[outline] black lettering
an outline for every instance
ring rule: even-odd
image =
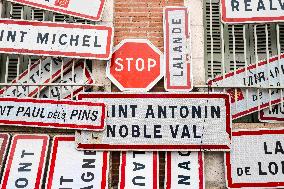
[[[39,43],[43,44],[43,43],[47,44],[48,40],[49,33],[45,33],[44,36],[40,33],[38,33],[37,39],[37,43]]]

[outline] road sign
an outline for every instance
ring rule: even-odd
[[[105,1],[106,0],[82,0],[78,1],[74,0],[9,0],[9,1],[34,7],[47,10],[69,15],[86,19],[94,21],[97,21],[101,19],[102,14]]]
[[[2,171],[4,160],[6,156],[9,143],[10,139],[10,135],[7,133],[0,133],[0,172],[2,176]]]
[[[284,149],[284,130],[260,130],[248,131],[244,130],[244,131],[233,132],[232,136],[232,148],[231,153],[226,153],[225,157],[226,161],[227,177],[227,184],[229,188],[275,188],[279,187],[283,188],[284,184],[284,163],[283,159]]]
[[[278,61],[278,57],[273,57],[268,60],[270,61],[265,60],[258,63],[258,67],[256,64],[245,67],[239,69],[234,72],[230,72],[224,76],[217,76],[214,80],[210,80],[207,85],[214,87],[218,86],[220,87],[224,87],[231,96],[231,104],[232,118],[236,119],[268,107],[271,102],[271,105],[277,104],[281,102],[281,94],[279,89],[271,89],[269,94],[269,89],[258,89],[253,87],[270,87],[271,84],[279,86],[284,78],[284,53]],[[222,88],[214,89],[214,93],[218,91],[222,92],[224,91]]]
[[[68,100],[60,100],[40,99],[18,98],[0,98],[0,124],[4,125],[27,126],[39,127],[56,128],[74,129],[85,130],[90,130],[99,131],[104,129],[105,113],[105,104],[101,103],[84,102],[80,102]]]
[[[271,109],[269,108],[263,109],[265,110],[260,111],[259,116],[259,120],[262,122],[275,123],[279,122],[283,122],[284,120],[284,111],[283,106],[281,109],[281,104],[277,104],[279,105],[273,105]]]
[[[83,86],[79,86],[52,86],[47,89],[46,89],[40,94],[40,98],[61,99],[70,99],[74,97],[84,89],[83,85],[86,84],[92,84],[93,80],[91,72],[83,62],[79,62],[74,68],[74,74],[72,71],[72,67],[71,67],[63,74],[63,78],[59,78],[55,81],[52,83],[75,83]],[[89,89],[89,86],[86,86],[85,89]],[[71,93],[73,93],[73,97],[72,95]]]
[[[45,165],[49,142],[49,135],[15,135],[12,140],[12,142],[7,160],[7,162],[1,184],[1,189],[28,188],[32,188],[37,189],[41,188],[42,180],[44,172]]]
[[[108,112],[108,116],[106,120],[106,128],[103,132],[97,133],[90,133],[82,132],[77,138],[77,145],[78,149],[116,150],[152,150],[157,151],[202,150],[212,150],[225,151],[230,149],[230,142],[231,128],[229,96],[226,94],[203,94],[199,93],[193,94],[169,94],[165,93],[145,94],[136,94],[118,93],[114,94],[98,93],[88,93],[84,94],[79,94],[78,99],[86,101],[94,101],[107,104]]]
[[[115,47],[114,52],[111,59],[108,63],[107,70],[107,77],[122,91],[132,90],[139,91],[148,91],[162,78],[164,73],[163,69],[163,55],[160,50],[155,47],[150,41],[143,39],[127,39],[122,41],[119,45]]]
[[[275,22],[284,21],[283,7],[283,3],[280,1],[275,1],[271,0],[269,1],[257,0],[253,1],[231,0],[221,0],[221,9],[222,21],[226,23],[252,23]]]
[[[71,188],[77,189],[82,188],[107,189],[108,175],[108,171],[109,161],[108,152],[77,151],[74,146],[75,138],[74,136],[55,136],[53,140],[52,154],[49,165],[49,169],[47,178],[46,189]]]
[[[201,152],[167,152],[166,155],[166,168],[165,179],[166,177],[165,183],[166,189],[203,189],[205,188],[204,183],[204,174],[205,176],[203,165],[203,153]]]
[[[136,188],[145,189],[158,189],[159,187],[159,157],[157,152],[141,152],[138,151],[134,152],[123,152],[121,153],[121,157],[119,185],[119,189],[132,189]]]
[[[31,55],[56,56],[79,58],[99,59],[106,60],[110,58],[112,45],[113,31],[112,27],[97,25],[88,25],[64,23],[41,22],[33,21],[14,20],[8,19],[2,19],[0,22],[0,35],[1,39],[0,48],[0,52],[13,54],[15,53]]]
[[[43,84],[51,82],[60,76],[61,72],[61,71],[65,71],[67,69],[71,66],[73,61],[76,61],[69,58],[56,58],[48,57],[37,61],[33,64],[15,79],[10,83],[18,83],[23,84],[27,83],[36,84]],[[43,86],[8,86],[0,90],[0,95],[2,96],[21,97],[31,97],[35,96],[38,92],[38,91],[43,89],[45,87]],[[62,66],[62,62],[63,64],[63,70],[61,70]],[[41,67],[41,73],[39,70]]]
[[[190,26],[189,17],[189,9],[185,7],[166,7],[164,10],[164,42],[166,70],[165,81],[165,89],[168,91],[188,91],[192,90],[192,83],[191,50],[191,35],[189,27]]]

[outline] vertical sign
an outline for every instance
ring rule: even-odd
[[[107,189],[108,175],[108,167],[109,161],[108,152],[82,151],[77,151],[75,148],[75,136],[54,136],[50,162],[49,167],[46,189],[70,188],[77,189],[82,188],[103,189]]]
[[[8,156],[6,165],[1,184],[1,189],[29,188],[37,189],[41,189],[42,180],[45,166],[46,158],[46,154],[48,149],[49,139],[49,135],[15,135],[12,140],[12,142]]]
[[[164,27],[165,61],[166,65],[165,86],[166,91],[191,91],[193,86],[192,82],[192,78],[191,57],[191,38],[189,16],[189,10],[185,7],[166,7],[164,10]]]
[[[204,184],[204,180],[203,157],[203,153],[201,152],[167,152],[166,155],[166,177],[165,188],[168,189],[203,189],[205,188]]]
[[[135,151],[133,152],[121,152],[120,176],[119,189],[132,189],[136,188],[145,189],[158,189],[159,187],[159,159],[158,152],[143,152]]]
[[[7,133],[0,133],[0,172],[2,176],[2,171],[1,171],[3,166],[4,160],[6,156],[9,143],[10,139],[10,135]]]
[[[232,134],[232,147],[230,153],[226,153],[225,157],[226,161],[227,184],[229,188],[271,188],[284,187],[284,130],[280,129],[281,130],[258,130],[250,131],[246,130],[234,132]]]

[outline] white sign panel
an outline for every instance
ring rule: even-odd
[[[252,0],[254,1],[248,0],[221,0],[221,9],[222,21],[226,23],[254,23],[261,22],[259,23],[268,22],[276,22],[283,21],[284,19],[284,15],[283,11],[284,9],[284,5],[282,0]]]
[[[43,84],[51,82],[60,76],[61,71],[68,69],[72,64],[73,60],[69,58],[56,58],[48,57],[42,60],[39,60],[33,64],[15,79],[11,82],[13,83],[26,84],[24,83],[39,84]],[[0,90],[0,95],[2,96],[21,97],[33,97],[45,86],[8,86]],[[63,64],[63,70],[62,69],[62,62]],[[39,70],[41,67],[41,73]]]
[[[203,165],[203,153],[201,152],[167,152],[166,155],[166,172],[165,174],[166,178],[165,185],[165,189],[203,189],[205,188],[204,183],[204,174],[205,176]]]
[[[81,1],[73,0],[8,0],[17,3],[26,5],[38,8],[56,12],[86,19],[94,21],[100,20],[104,5],[105,1],[106,0],[79,0]]]
[[[91,133],[81,132],[78,137],[77,144],[79,149],[116,150],[152,150],[156,151],[195,150],[214,150],[225,151],[230,149],[230,141],[231,129],[229,96],[225,94],[202,94],[198,93],[192,94],[169,94],[165,93],[147,94],[130,94],[118,93],[114,94],[96,93],[87,93],[78,95],[79,100],[90,101],[94,101],[107,104],[108,114],[106,121],[106,128],[103,132],[95,133]]]
[[[48,177],[47,178],[46,189],[55,189],[64,188],[77,189],[81,188],[100,189],[108,189],[107,185],[108,183],[108,171],[109,161],[108,152],[82,151],[77,151],[74,146],[75,142],[75,136],[55,136],[53,140],[52,154],[49,165]]]
[[[166,7],[164,10],[164,29],[165,59],[166,65],[165,88],[168,91],[188,91],[192,90],[193,86],[192,82],[192,78],[191,55],[191,35],[189,27],[189,10],[185,7]]]
[[[272,106],[271,110],[270,108],[263,109],[265,110],[260,111],[259,116],[259,120],[262,122],[267,122],[271,123],[284,122],[284,107],[281,108],[281,102],[280,104]]]
[[[67,70],[63,75],[63,78],[60,77],[55,81],[52,83],[74,83],[83,85],[86,84],[92,84],[93,80],[92,75],[89,69],[85,66],[83,62],[79,62],[74,68],[74,72],[72,75],[72,67]],[[83,86],[55,86],[51,86],[46,89],[40,94],[40,98],[59,99],[70,99],[75,96],[80,92],[83,91]],[[89,88],[89,86],[86,86],[85,89]],[[72,95],[71,93],[73,93],[73,97]]]
[[[268,87],[271,85],[280,85],[280,81],[284,79],[284,53],[278,61],[278,57],[274,57],[266,61],[266,60],[258,63],[258,67],[256,64],[248,66],[247,68],[241,68],[234,72],[230,72],[224,76],[217,76],[214,80],[210,80],[207,85],[214,87],[218,86],[221,87],[225,87],[227,92],[231,95],[231,104],[232,118],[236,119],[268,107],[270,106],[270,100],[272,105],[277,104],[281,102],[281,95],[280,90],[276,89],[271,89],[269,94],[269,89],[259,89],[259,94],[257,88],[252,88],[253,86]],[[214,88],[214,92],[218,91],[223,92],[223,88]],[[239,87],[243,87],[245,88],[232,88],[235,86]],[[251,87],[246,89],[245,87]]]
[[[283,159],[284,151],[284,130],[258,130],[254,131],[243,131],[233,132],[231,153],[226,153],[225,157],[226,161],[227,177],[227,183],[229,188],[271,188],[284,187],[284,163]]]
[[[119,185],[119,189],[137,189],[158,189],[159,187],[159,159],[158,152],[141,152],[138,151],[134,152],[123,152],[121,153],[121,157]]]
[[[6,125],[25,126],[41,127],[58,128],[75,129],[84,130],[104,130],[105,105],[103,103],[81,102],[74,101],[68,100],[46,100],[40,99],[18,98],[0,98],[0,124]]]
[[[31,55],[56,56],[80,58],[99,59],[106,60],[110,58],[112,45],[113,31],[112,27],[95,25],[85,25],[79,24],[44,22],[3,19],[0,21],[0,52],[7,53],[15,53]]]
[[[12,140],[12,142],[7,160],[7,162],[3,176],[1,185],[1,189],[11,189],[22,188],[37,189],[41,188],[42,181],[46,159],[46,155],[48,150],[49,139],[49,135],[15,135]]]

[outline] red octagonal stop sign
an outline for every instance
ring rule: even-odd
[[[163,64],[163,55],[161,51],[153,45],[150,41],[143,39],[127,39],[122,41],[119,45],[115,47],[114,52],[111,59],[108,63],[107,70],[107,77],[122,91],[132,90],[133,91],[149,91],[163,76],[164,71]]]

